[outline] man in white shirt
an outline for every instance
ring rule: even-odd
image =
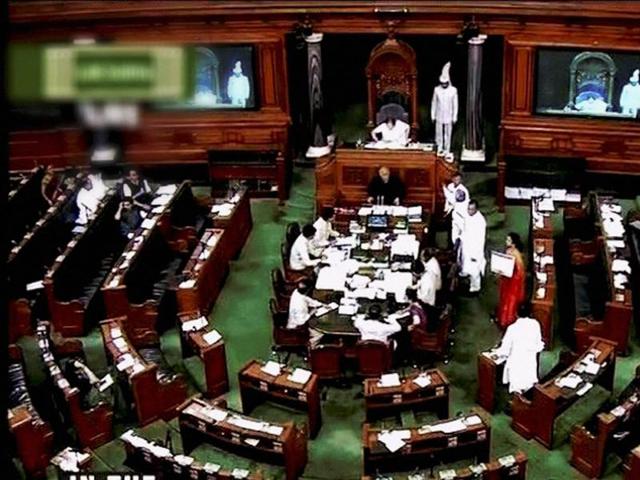
[[[322,303],[310,297],[311,285],[309,280],[305,279],[299,281],[297,287],[293,292],[290,299],[289,308],[289,315],[287,324],[287,328],[293,329],[306,324],[311,317],[315,312],[315,310],[323,305]]]
[[[379,316],[374,315],[370,311],[370,317],[374,317],[369,319],[358,317],[353,324],[355,328],[359,330],[362,341],[373,340],[382,342],[390,346],[389,336],[390,337],[401,330],[401,326],[396,319],[395,316],[389,316],[386,321],[387,322],[375,319]]]
[[[436,294],[442,287],[442,278],[441,269],[438,261],[431,250],[427,249],[422,252],[422,259],[421,263],[423,270],[420,274],[419,280],[414,287],[417,291],[418,299],[425,304],[435,308],[436,302]]]
[[[519,318],[508,327],[499,347],[493,352],[506,358],[503,376],[503,384],[509,384],[509,393],[528,391],[538,380],[538,355],[544,348],[544,343],[542,339],[540,324],[536,319],[529,317],[528,305],[522,304],[518,312]]]
[[[400,148],[406,146],[409,141],[410,127],[407,123],[389,116],[384,122],[380,124],[372,130],[371,135],[377,146],[387,146],[395,148]]]
[[[470,197],[468,189],[462,183],[462,176],[460,172],[456,172],[452,177],[450,183],[446,187],[443,183],[443,190],[445,197],[445,217],[450,215],[451,228],[450,232],[451,242],[454,246],[457,240],[460,236],[464,225],[464,218],[466,215]]]
[[[486,263],[485,255],[486,223],[484,216],[479,212],[476,200],[470,200],[464,222],[464,226],[460,238],[459,254],[461,265],[460,277],[470,277],[469,293],[479,292],[481,288],[481,279],[484,274]]]
[[[316,233],[315,226],[308,224],[303,227],[302,232],[294,242],[291,248],[289,261],[291,270],[298,271],[303,271],[308,268],[314,267],[320,263],[320,259],[311,259],[310,254],[313,250],[313,246],[312,243]]]
[[[321,254],[322,250],[328,245],[330,239],[338,237],[339,233],[332,228],[332,224],[335,214],[333,207],[324,207],[320,215],[313,225],[316,230],[313,242],[313,249],[312,254],[317,257]]]
[[[78,218],[76,220],[77,225],[85,225],[94,217],[104,193],[93,186],[91,179],[88,176],[84,181],[83,187],[79,191],[76,198],[76,203],[79,210]]]

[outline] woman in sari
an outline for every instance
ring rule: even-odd
[[[499,276],[499,303],[497,309],[497,324],[504,330],[516,320],[518,308],[525,298],[525,279],[526,273],[522,254],[523,246],[520,236],[517,233],[511,232],[506,236],[506,254],[514,257],[514,269],[511,277],[503,276]]]

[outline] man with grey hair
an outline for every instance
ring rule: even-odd
[[[378,174],[370,181],[367,189],[368,193],[367,203],[389,205],[400,205],[405,195],[405,188],[403,183],[398,177],[391,174],[390,169],[383,165],[378,171]]]

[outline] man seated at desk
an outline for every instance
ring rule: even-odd
[[[304,272],[306,269],[314,267],[320,263],[320,259],[311,259],[310,254],[319,253],[314,251],[313,241],[316,233],[316,229],[312,224],[307,224],[303,227],[302,232],[294,242],[291,248],[289,262],[291,270],[298,272]]]
[[[391,175],[390,171],[388,167],[383,166],[379,169],[378,174],[370,181],[367,189],[368,193],[367,203],[371,203],[389,205],[400,205],[405,195],[405,188],[403,183],[397,176]]]
[[[404,148],[409,141],[410,127],[407,123],[389,116],[384,122],[380,124],[371,131],[371,136],[374,142],[373,148]]]
[[[333,229],[332,222],[335,217],[335,211],[333,207],[324,207],[320,215],[313,225],[316,231],[313,241],[313,248],[311,253],[316,257],[320,256],[324,248],[327,247],[331,238],[336,238],[340,236],[339,232],[338,232]]]
[[[290,299],[289,308],[289,315],[286,328],[290,329],[294,329],[307,324],[310,318],[314,315],[316,310],[325,304],[312,298],[310,294],[313,288],[310,280],[303,279],[298,282],[297,287],[293,292]],[[309,343],[313,346],[318,343],[323,334],[313,329],[309,329],[310,337]]]
[[[353,326],[360,332],[362,341],[374,340],[390,345],[389,337],[401,331],[402,327],[398,322],[395,316],[389,316],[384,322],[381,318],[381,307],[377,305],[372,305],[369,309],[368,314],[368,318],[359,317],[355,319]]]

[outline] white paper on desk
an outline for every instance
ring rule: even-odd
[[[32,291],[41,289],[45,288],[44,287],[42,279],[37,281],[26,284],[26,291]]]
[[[261,368],[262,371],[267,374],[272,376],[276,376],[280,375],[282,365],[276,362],[272,361],[267,361],[265,365]]]
[[[497,273],[506,277],[511,278],[513,274],[515,266],[515,258],[510,255],[495,251],[491,251],[491,270],[493,273]]]
[[[214,408],[209,408],[204,410],[204,413],[210,418],[216,422],[218,422],[222,421],[226,419],[229,413],[225,411],[220,409]]]
[[[328,313],[338,308],[338,304],[334,302],[332,302],[329,304],[321,307],[317,309],[314,316],[319,317]]]
[[[401,385],[400,378],[398,373],[390,373],[388,374],[383,374],[380,378],[379,383],[378,381],[378,386],[384,388],[400,386]]]
[[[351,279],[350,283],[350,287],[353,289],[361,288],[365,288],[370,284],[371,280],[369,277],[363,275],[355,274]]]
[[[408,208],[404,206],[393,206],[392,208],[391,215],[394,216],[407,216],[408,214]]]
[[[615,408],[610,411],[610,413],[616,417],[620,418],[624,416],[626,414],[626,410],[624,407],[620,406],[616,406]]]
[[[242,417],[236,416],[230,416],[227,421],[232,424],[244,429],[256,431],[263,431],[265,424],[264,422],[251,420]]]
[[[217,330],[213,329],[207,333],[203,335],[203,339],[208,345],[212,345],[219,341],[222,337],[220,333]]]
[[[407,215],[410,216],[422,216],[422,206],[418,205],[416,206],[411,206],[407,208]]]
[[[371,215],[372,211],[373,211],[372,207],[361,207],[358,211],[358,216],[366,216]]]
[[[348,247],[355,248],[357,245],[358,241],[355,235],[351,235],[349,236],[341,237],[337,239],[336,238],[335,246],[338,247]]]
[[[114,339],[118,338],[122,336],[122,333],[119,327],[113,327],[115,328],[111,328],[110,333],[111,338]]]
[[[581,377],[570,372],[569,374],[556,380],[554,383],[561,388],[566,388],[575,389],[582,381]]]
[[[146,218],[141,224],[141,228],[147,230],[153,228],[156,223],[156,218]]]
[[[397,451],[402,448],[406,444],[405,440],[409,440],[411,435],[409,430],[396,430],[392,431],[382,432],[378,434],[378,440],[392,453]]]
[[[338,266],[334,267],[324,267],[320,269],[316,283],[315,288],[319,290],[344,290],[347,274],[346,270]]]
[[[154,207],[151,211],[152,214],[159,214],[163,212],[165,208],[163,205],[158,206]]]
[[[208,249],[204,249],[201,253],[198,258],[200,260],[206,260],[211,252],[212,251]]]
[[[543,255],[540,260],[540,265],[542,269],[548,265],[553,265],[554,263],[554,257],[551,255]]]
[[[124,351],[128,350],[128,346],[126,341],[121,337],[113,339],[113,343],[120,351]]]
[[[590,362],[586,364],[585,365],[585,372],[591,375],[595,375],[600,371],[601,365],[598,363],[594,362]]]
[[[466,417],[463,421],[466,426],[472,426],[482,424],[482,419],[477,415],[472,415],[468,417]]]
[[[97,387],[100,392],[104,391],[108,388],[114,384],[113,380],[112,375],[108,374],[103,377],[103,378],[99,380]]]
[[[179,284],[179,288],[184,289],[194,288],[196,281],[195,279],[190,279],[184,281]]]
[[[629,261],[624,259],[614,259],[612,262],[612,266],[611,268],[613,272],[621,272],[629,274],[631,274],[631,269],[629,263]]]
[[[183,332],[197,331],[202,329],[208,326],[208,321],[205,316],[201,316],[201,317],[183,322],[181,327]]]
[[[170,195],[161,195],[154,198],[151,203],[152,206],[164,206],[168,204],[171,200],[172,196]]]
[[[179,454],[174,456],[174,460],[180,465],[183,466],[187,466],[191,465],[194,461],[194,458],[186,455]]]
[[[508,467],[514,465],[516,461],[515,457],[512,455],[502,457],[498,458],[498,462],[499,462],[501,466]]]
[[[284,431],[283,427],[275,425],[266,425],[263,429],[264,432],[269,434],[271,435],[278,436]]]
[[[464,422],[460,419],[455,420],[431,426],[432,431],[439,431],[443,433],[453,433],[465,430],[466,426]]]
[[[520,199],[520,189],[517,187],[513,187],[505,186],[504,191],[505,198],[510,199]]]
[[[579,390],[576,391],[576,395],[578,396],[582,396],[588,392],[593,386],[593,384],[589,382],[586,383],[586,384],[582,386]]]
[[[431,384],[431,377],[427,374],[420,374],[415,379],[414,377],[413,382],[421,388],[425,388],[427,386]]]
[[[203,468],[206,473],[211,474],[217,473],[220,470],[221,466],[217,464],[207,462],[207,463],[204,464]]]
[[[159,187],[156,191],[156,195],[173,195],[177,189],[177,185],[175,184],[169,184],[167,185],[163,185]]]
[[[311,377],[312,372],[306,369],[296,368],[291,375],[288,376],[288,380],[292,382],[302,384],[306,384]]]
[[[413,284],[413,277],[411,272],[394,272],[390,270],[384,271],[385,292],[394,294],[397,302],[402,303],[406,303],[407,300],[406,295],[406,290]]]
[[[343,315],[353,315],[357,313],[358,309],[358,305],[356,304],[342,304],[344,305],[340,305],[338,310],[338,314]]]
[[[253,447],[256,447],[259,443],[259,439],[251,438],[246,438],[245,437],[244,442]]]
[[[565,189],[551,189],[550,191],[551,199],[556,202],[562,201],[566,201],[565,200],[567,194],[567,190]]]
[[[66,379],[62,378],[57,382],[57,383],[60,389],[64,390],[65,389],[69,388],[70,386],[69,382]]]
[[[607,240],[607,246],[608,246],[610,250],[622,249],[625,248],[625,244],[624,240]]]
[[[220,237],[217,235],[211,235],[207,241],[206,244],[208,247],[212,247],[216,245]]]
[[[538,211],[543,212],[551,212],[555,211],[555,207],[552,198],[550,198],[546,197],[546,198],[541,199],[538,204]]]
[[[119,361],[117,362],[116,367],[119,371],[123,371],[133,366],[134,364],[134,360],[131,354],[127,353],[119,357]]]
[[[628,282],[628,278],[625,274],[621,273],[615,273],[613,279],[614,283],[614,287],[617,289],[623,290]]]
[[[361,289],[357,289],[346,293],[347,296],[354,298],[366,298],[372,300],[376,297],[376,290],[375,290],[371,288],[363,288]]]
[[[536,280],[541,283],[544,284],[546,284],[548,277],[548,276],[546,272],[536,272]]]
[[[243,479],[248,477],[250,473],[249,470],[244,469],[234,468],[231,473],[231,476],[236,479]]]
[[[546,288],[544,287],[539,287],[536,291],[536,297],[537,299],[541,299],[545,298],[546,294]]]

